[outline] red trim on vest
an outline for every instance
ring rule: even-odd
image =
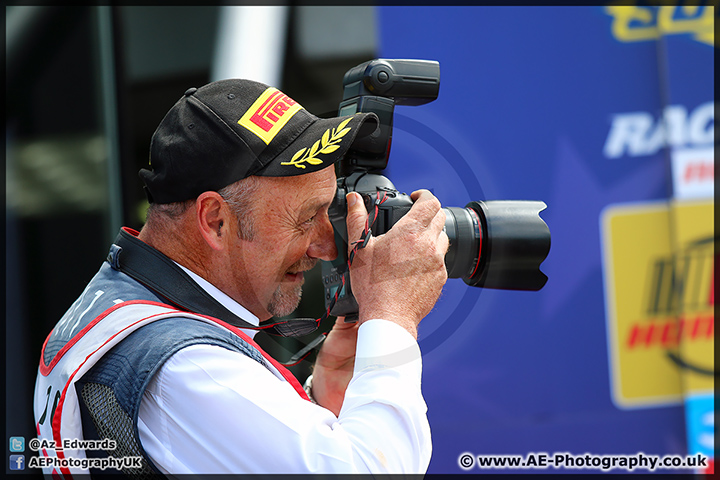
[[[68,341],[58,352],[48,366],[46,364],[44,356],[46,346],[53,332],[52,331],[45,340],[41,354],[39,369],[42,375],[46,376],[52,371],[54,367],[68,350],[73,346],[92,328],[100,321],[120,307],[133,304],[144,304],[165,307],[177,310],[171,306],[163,303],[141,300],[133,300],[114,305],[102,313]]]
[[[72,380],[76,374],[87,361],[87,360],[116,336],[140,322],[147,320],[154,317],[167,314],[163,312],[143,318],[127,326],[106,339],[103,343],[90,353],[69,377],[64,387],[56,409],[57,414],[53,416],[52,425],[53,437],[57,445],[62,445],[62,439],[60,430],[61,426],[62,411],[68,388],[72,384]],[[104,312],[73,338],[73,345],[83,335],[85,334],[91,325],[95,325],[100,320],[121,306],[133,304],[144,304],[157,305],[167,307],[167,305],[154,302],[137,300],[125,302],[114,306]],[[66,477],[73,478],[68,468],[61,467],[61,471]],[[57,458],[65,458],[63,450],[56,450]]]
[[[132,228],[125,226],[124,226],[120,228],[122,229],[122,230],[136,237],[138,237],[140,232]]]
[[[259,351],[264,358],[269,361],[292,386],[303,399],[310,400],[303,388],[293,374],[269,355],[252,339],[238,328],[216,318],[192,312],[188,312],[205,318],[234,333]],[[162,312],[141,319],[125,327],[108,338],[92,352],[85,359],[68,378],[55,411],[57,414],[53,416],[52,425],[53,436],[57,445],[62,445],[62,438],[60,434],[62,411],[68,388],[71,384],[74,377],[87,360],[116,336],[139,323],[157,316],[164,315],[170,312]],[[73,345],[95,325],[101,320],[120,307],[135,304],[145,304],[171,308],[181,314],[186,312],[174,309],[165,304],[149,301],[136,300],[120,303],[110,308],[101,314],[77,334],[61,349],[47,368],[48,374],[67,351]],[[72,478],[69,469],[61,468],[62,473]],[[55,450],[58,458],[64,458],[63,452]],[[41,357],[41,368],[45,365]]]

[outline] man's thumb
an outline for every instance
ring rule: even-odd
[[[353,247],[353,243],[359,241],[361,237],[367,221],[367,212],[361,195],[356,192],[351,192],[346,195],[347,209],[347,215],[346,220],[348,235],[348,244],[349,252]]]

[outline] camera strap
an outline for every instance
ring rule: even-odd
[[[167,300],[171,304],[181,309],[214,317],[236,327],[264,331],[272,335],[290,337],[307,335],[317,330],[320,321],[308,318],[291,319],[272,323],[267,323],[256,326],[239,317],[225,307],[198,285],[174,261],[137,238],[137,232],[123,226],[111,247],[107,260],[114,269],[121,271]]]

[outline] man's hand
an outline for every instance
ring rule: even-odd
[[[428,314],[435,304],[447,279],[444,257],[449,245],[448,237],[443,230],[445,223],[445,215],[438,200],[427,189],[412,192],[413,205],[410,211],[385,234],[371,237],[364,248],[357,250],[350,270],[352,291],[359,305],[359,323],[372,319],[383,319],[399,324],[417,338],[417,325]],[[353,242],[360,238],[368,215],[359,193],[354,192],[347,195],[348,210],[347,223],[350,251]]]
[[[318,404],[330,410],[338,416],[343,403],[345,391],[353,375],[357,338],[358,322],[344,323],[344,317],[338,317],[335,324],[324,342],[314,365],[312,395]]]
[[[356,252],[351,269],[351,281],[353,292],[359,304],[359,323],[345,323],[343,317],[339,317],[324,343],[318,355],[313,372],[313,396],[317,403],[338,415],[343,403],[345,391],[353,375],[358,326],[364,321],[371,319],[382,319],[394,322],[406,328],[413,336],[417,337],[417,325],[432,309],[439,296],[447,277],[444,259],[449,243],[448,237],[444,232],[445,215],[438,201],[428,190],[415,191],[411,196],[415,203],[409,212],[385,234],[377,237],[371,237],[365,247]],[[353,248],[352,242],[360,238],[367,218],[367,212],[359,194],[352,193],[347,195],[348,205],[347,224],[350,242],[349,251]]]

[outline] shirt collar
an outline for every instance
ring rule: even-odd
[[[187,274],[204,290],[232,313],[253,325],[259,326],[259,319],[244,307],[206,280],[182,265],[176,263]],[[240,329],[251,337],[258,331],[247,329]]]

